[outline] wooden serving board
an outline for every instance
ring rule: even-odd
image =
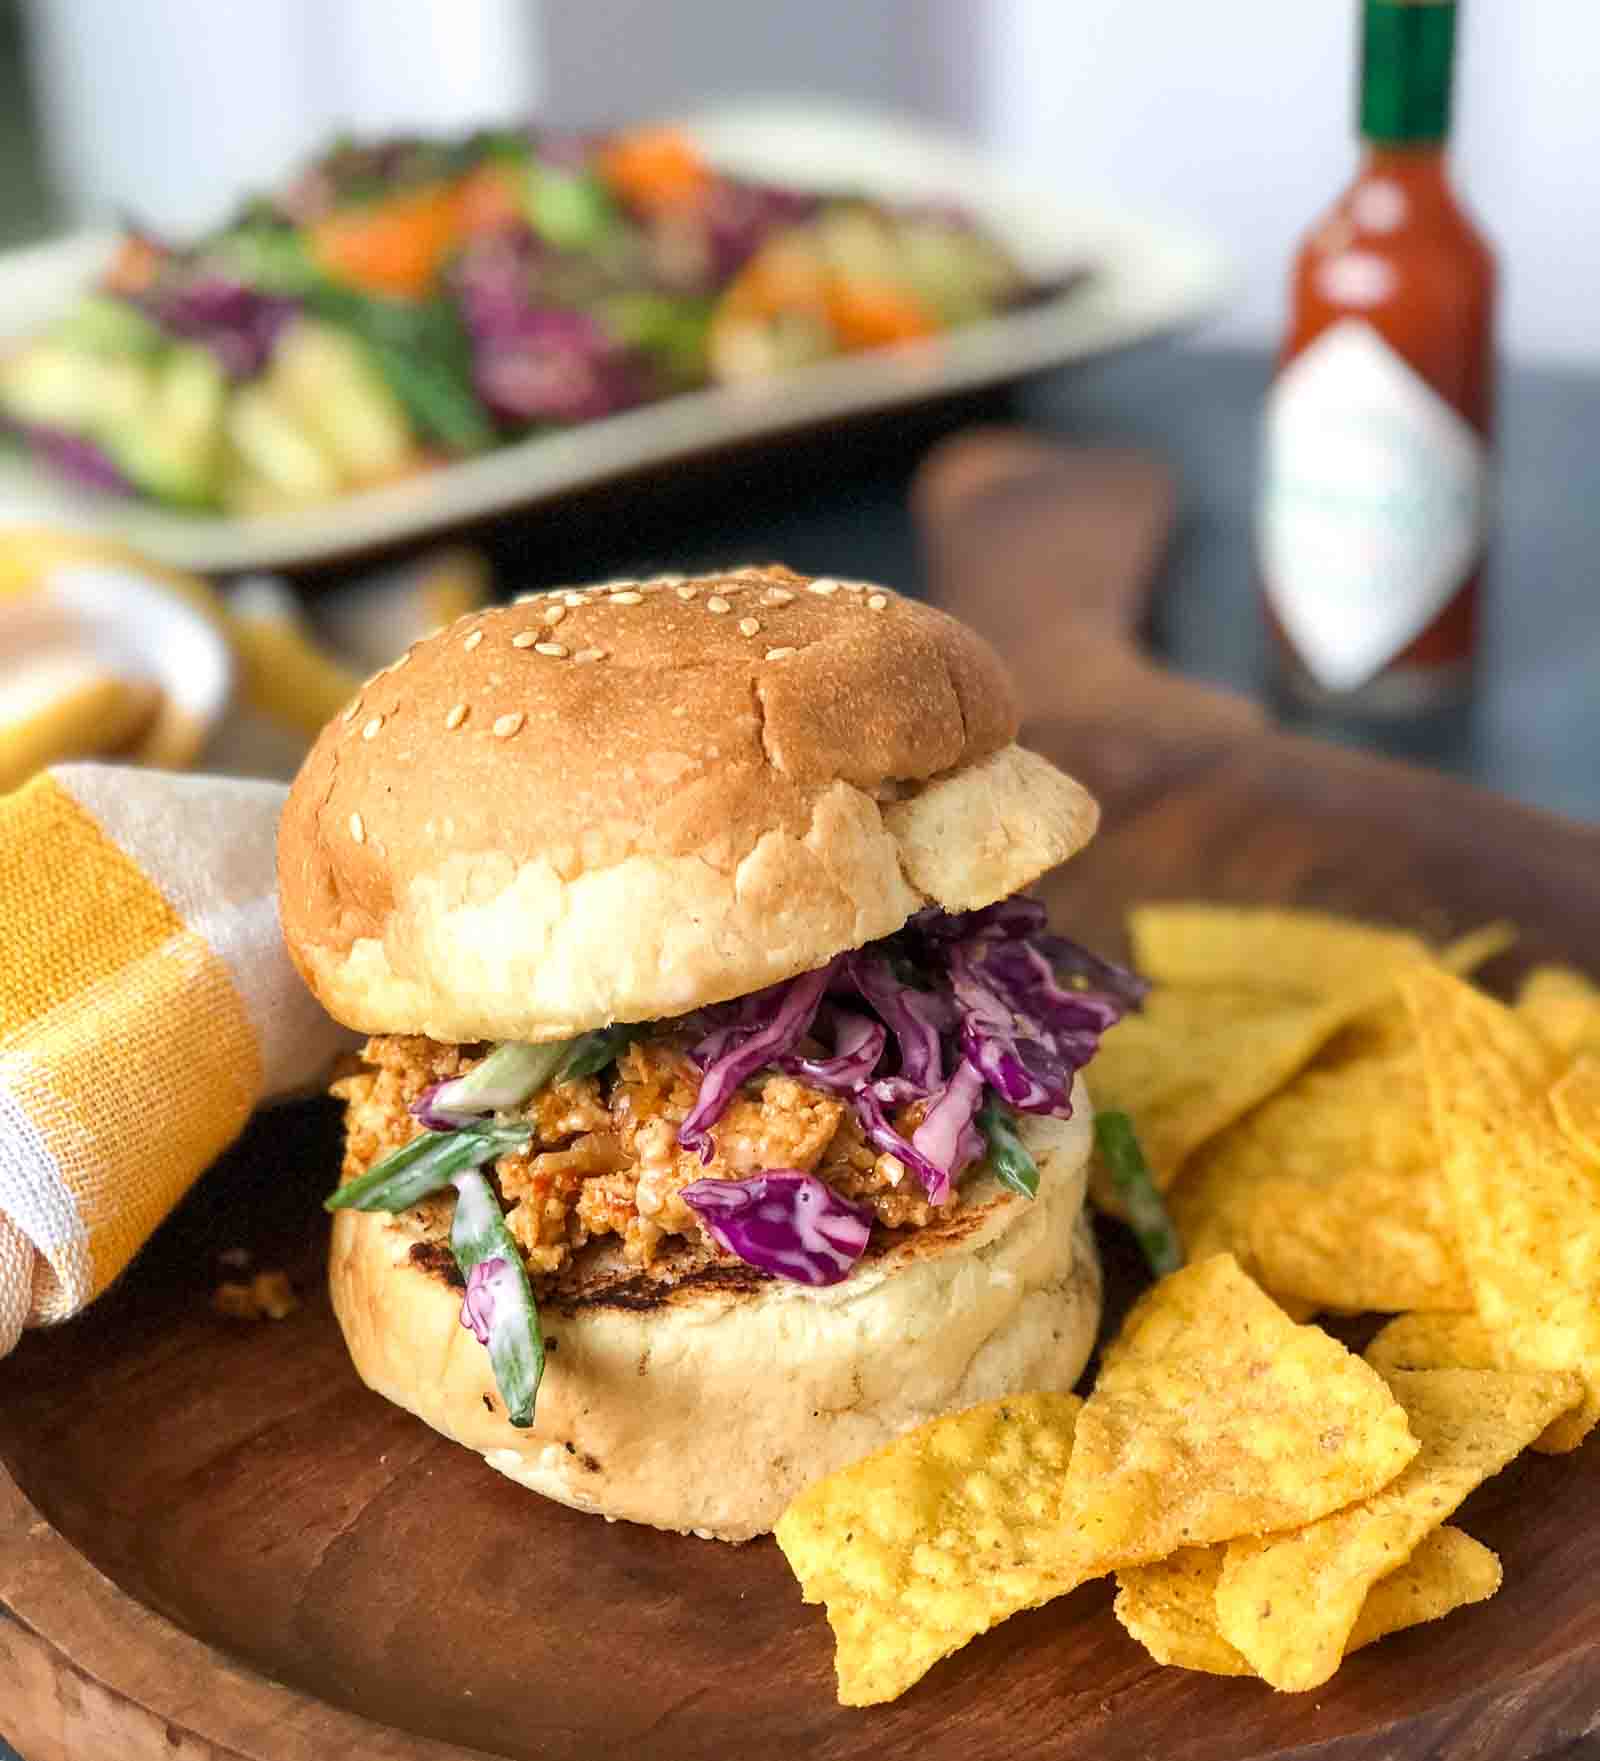
[[[262,1117],[108,1299],[67,1329],[31,1336],[0,1370],[0,1728],[30,1761],[465,1761],[465,1757],[854,1758],[1233,1761],[1266,1756],[1508,1760],[1579,1750],[1600,1716],[1600,1445],[1565,1458],[1527,1457],[1472,1498],[1459,1520],[1505,1557],[1506,1585],[1493,1601],[1359,1653],[1323,1691],[1302,1697],[1156,1667],[1111,1618],[1109,1586],[1092,1584],[975,1642],[893,1706],[862,1713],[835,1705],[829,1635],[769,1541],[737,1549],[586,1518],[531,1497],[358,1386],[321,1290],[323,1224],[316,1202],[332,1178],[336,1120],[325,1102]],[[917,492],[936,594],[999,642],[1023,680],[1031,740],[1098,790],[1107,810],[1100,840],[1047,889],[1058,923],[1109,947],[1129,899],[1178,895],[1303,902],[1365,912],[1441,933],[1509,915],[1526,927],[1515,961],[1564,957],[1600,970],[1600,833],[1526,811],[1455,783],[1283,736],[1250,706],[1159,674],[1129,640],[1172,513],[1162,473],[1137,455],[1070,454],[1001,434],[965,440],[932,460]],[[295,1273],[307,1305],[281,1325],[236,1326],[209,1313],[218,1253],[239,1245]],[[1132,1288],[1125,1241],[1106,1234],[1114,1287]]]

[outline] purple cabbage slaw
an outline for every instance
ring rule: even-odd
[[[901,932],[817,970],[696,1016],[705,1033],[689,1055],[703,1073],[698,1101],[679,1129],[679,1142],[709,1161],[715,1149],[710,1133],[743,1082],[763,1068],[778,1068],[850,1101],[869,1143],[902,1161],[935,1205],[948,1203],[955,1181],[985,1150],[977,1116],[989,1091],[1014,1112],[1070,1118],[1074,1074],[1092,1058],[1103,1032],[1142,1001],[1148,987],[1134,975],[1045,930],[1045,911],[1036,901],[1018,896],[974,912],[950,915],[935,908],[918,913]],[[894,1124],[892,1111],[916,1100],[928,1103],[909,1140]],[[799,1046],[807,1037],[831,1041],[831,1056],[803,1056]]]
[[[481,1261],[472,1266],[467,1278],[460,1319],[463,1327],[473,1332],[480,1344],[487,1346],[490,1340],[500,1279],[510,1268],[504,1258],[496,1257]]]
[[[801,1171],[779,1169],[736,1181],[701,1179],[684,1188],[680,1194],[720,1245],[754,1267],[796,1282],[819,1287],[835,1284],[849,1276],[868,1244],[872,1218],[871,1210],[848,1202],[820,1180]]]

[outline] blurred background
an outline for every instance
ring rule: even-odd
[[[1074,0],[648,0],[292,0],[224,8],[196,0],[0,0],[0,278],[27,245],[133,222],[176,241],[211,230],[343,135],[456,137],[486,126],[609,131],[777,95],[840,102],[934,127],[992,156],[1006,225],[1085,224],[1083,258],[988,303],[993,338],[882,350],[856,383],[773,318],[762,358],[791,372],[759,421],[739,397],[654,469],[620,436],[583,446],[590,419],[628,406],[599,399],[532,453],[546,417],[498,427],[461,472],[503,466],[477,516],[412,518],[458,472],[383,396],[399,465],[369,494],[360,476],[221,499],[231,527],[302,534],[279,558],[266,538],[191,564],[229,593],[249,573],[250,607],[278,644],[239,667],[258,697],[301,637],[318,645],[305,723],[445,607],[579,580],[713,566],[753,555],[927,591],[927,545],[912,512],[919,469],[941,439],[971,426],[1009,424],[1082,453],[1131,449],[1144,479],[1089,474],[1058,512],[1057,550],[1101,523],[1136,596],[1153,594],[1148,638],[1171,667],[1258,698],[1313,732],[1426,761],[1557,811],[1600,817],[1600,770],[1591,760],[1600,705],[1593,449],[1600,408],[1600,181],[1590,175],[1600,16],[1587,0],[1514,7],[1483,0],[1265,0],[1113,7]],[[129,514],[125,533],[159,560],[185,562],[191,507],[159,527]],[[291,769],[304,730],[282,741],[206,752],[206,762]],[[917,159],[908,146],[847,168],[865,186]],[[566,489],[533,491],[538,458],[581,461]],[[349,506],[364,513],[357,542],[312,544]],[[709,381],[728,389],[746,356],[713,348]],[[297,497],[328,503],[331,524],[300,524]],[[1153,252],[1111,264],[1123,235]],[[1357,511],[1329,525],[1330,490]],[[261,413],[236,385],[238,424]],[[646,396],[673,433],[661,383]],[[803,139],[790,178],[808,181]]]
[[[36,240],[68,225],[133,213],[160,227],[186,231],[216,221],[243,191],[276,179],[338,130],[451,129],[536,114],[561,127],[621,122],[770,91],[827,95],[891,108],[956,126],[1066,192],[1113,194],[1143,208],[1200,219],[1224,240],[1239,267],[1239,295],[1198,344],[1276,343],[1285,312],[1285,267],[1297,238],[1350,172],[1349,100],[1356,79],[1356,7],[1347,0],[1234,0],[1227,6],[1106,7],[1083,0],[772,0],[746,8],[709,0],[277,0],[266,6],[220,8],[200,0],[0,0],[0,239]],[[1579,364],[1600,358],[1592,301],[1600,279],[1600,181],[1583,173],[1593,151],[1593,93],[1600,74],[1600,15],[1587,0],[1542,0],[1536,9],[1486,1],[1470,9],[1457,57],[1455,167],[1474,211],[1489,217],[1505,264],[1502,345],[1512,360]]]

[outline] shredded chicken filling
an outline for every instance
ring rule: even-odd
[[[711,1132],[714,1150],[709,1163],[677,1144],[677,1129],[696,1101],[700,1079],[682,1040],[667,1036],[634,1042],[604,1074],[543,1088],[515,1112],[534,1129],[528,1149],[501,1157],[494,1169],[511,1230],[535,1275],[558,1272],[591,1239],[614,1234],[630,1263],[648,1265],[668,1237],[686,1237],[719,1252],[680,1192],[701,1178],[738,1179],[770,1169],[797,1169],[819,1177],[844,1198],[870,1206],[879,1225],[892,1230],[924,1226],[937,1213],[900,1161],[868,1145],[849,1104],[782,1074],[765,1074],[744,1085]],[[347,1103],[344,1179],[353,1179],[421,1133],[409,1107],[430,1085],[466,1073],[487,1053],[487,1046],[449,1046],[418,1036],[380,1036],[367,1041],[361,1069],[334,1084],[333,1092]],[[899,1115],[896,1127],[908,1136],[920,1122],[921,1102]]]

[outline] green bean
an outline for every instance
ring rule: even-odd
[[[1037,1196],[1039,1184],[1039,1168],[1016,1131],[1013,1117],[995,1101],[990,1100],[978,1115],[978,1122],[987,1142],[987,1160],[995,1175],[1007,1186],[1031,1199]]]
[[[325,1209],[399,1212],[446,1188],[466,1171],[474,1170],[510,1151],[525,1147],[531,1139],[531,1128],[524,1126],[489,1126],[446,1132],[425,1132],[378,1163],[363,1176],[339,1188],[324,1201]]]
[[[489,1182],[481,1172],[472,1169],[456,1176],[457,1200],[450,1245],[467,1286],[462,1318],[486,1345],[498,1388],[513,1427],[526,1428],[532,1425],[536,1398],[544,1367],[544,1347],[537,1309],[519,1247],[511,1235]]]
[[[621,1024],[584,1034],[570,1044],[570,1053],[555,1080],[567,1081],[595,1074],[612,1064],[631,1043],[651,1031],[652,1023]]]
[[[1128,1114],[1118,1111],[1099,1112],[1095,1121],[1096,1142],[1114,1186],[1126,1205],[1129,1221],[1151,1270],[1159,1277],[1177,1270],[1185,1263],[1181,1242],[1146,1162]]]

